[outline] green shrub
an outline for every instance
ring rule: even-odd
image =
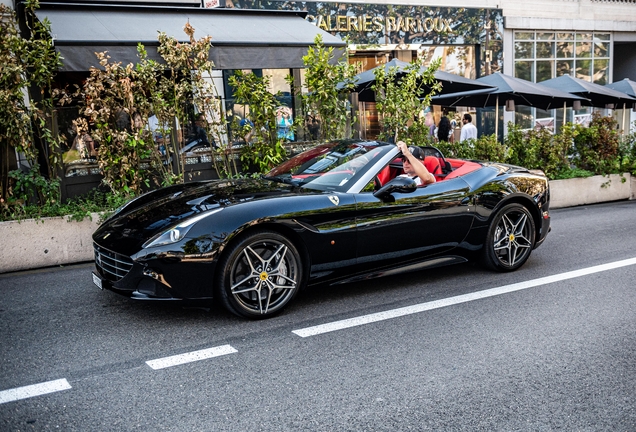
[[[604,117],[595,112],[588,128],[577,124],[576,129],[577,134],[574,138],[574,147],[573,164],[579,168],[591,171],[597,174],[605,174],[616,173],[620,171],[621,163],[619,155],[619,135],[617,129],[617,122],[611,117]]]
[[[498,141],[496,136],[494,135],[484,135],[478,138],[474,143],[474,159],[495,162],[506,162],[508,152],[506,146]]]

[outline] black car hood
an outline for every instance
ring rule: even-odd
[[[221,207],[225,207],[256,200],[285,195],[311,192],[306,190],[266,180],[250,179],[241,179],[237,180],[217,180],[176,185],[151,192],[132,201],[119,212],[107,220],[93,235],[93,240],[107,249],[111,245],[117,244],[117,249],[137,248],[147,240],[186,219],[201,213]]]

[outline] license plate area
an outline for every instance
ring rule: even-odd
[[[99,289],[103,289],[102,282],[102,280],[100,276],[94,273],[92,273],[92,276],[93,282]]]

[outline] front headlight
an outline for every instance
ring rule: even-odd
[[[225,207],[219,207],[219,208],[209,211],[188,219],[152,238],[143,244],[142,248],[146,248],[160,246],[175,243],[183,239],[194,224],[200,220],[206,217],[221,211]]]

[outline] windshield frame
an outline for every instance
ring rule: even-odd
[[[263,178],[289,184],[305,189],[332,192],[355,193],[360,192],[377,175],[380,170],[396,157],[399,152],[398,148],[393,144],[377,141],[353,140],[341,140],[319,144],[311,149],[297,155],[284,162],[267,173]],[[296,180],[294,176],[312,176],[311,168],[319,164],[324,160],[329,158],[340,145],[348,148],[337,152],[337,165],[326,171],[320,171],[321,174],[307,182],[303,182],[301,177]],[[376,152],[365,164],[352,171],[350,162],[370,154]],[[337,174],[343,172],[342,176],[334,177],[334,181],[339,183],[322,183],[321,179],[329,178],[329,173]],[[359,151],[355,148],[363,149],[365,151]],[[342,177],[341,182],[337,181]]]

